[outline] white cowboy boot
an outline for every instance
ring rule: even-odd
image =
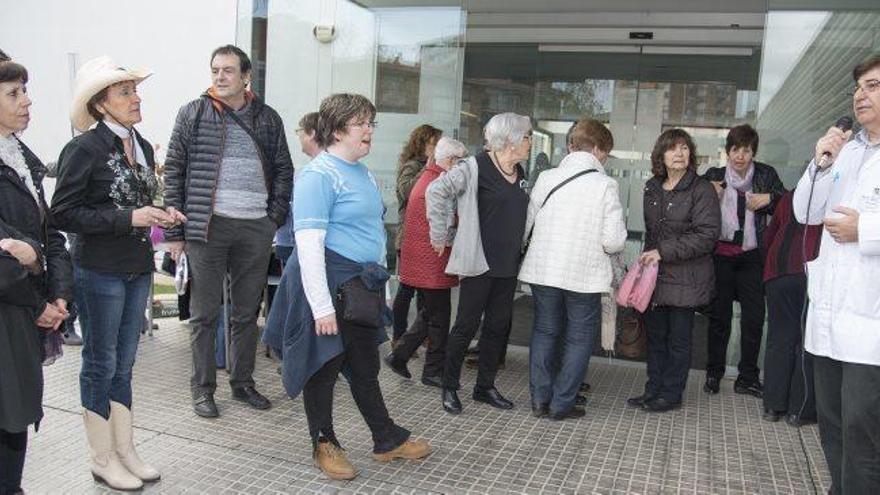
[[[111,426],[109,422],[99,415],[89,410],[84,410],[83,414],[86,433],[90,449],[91,471],[95,480],[101,482],[114,489],[124,491],[140,490],[143,486],[142,481],[127,470],[122,464],[115,451]]]
[[[111,401],[110,423],[113,430],[116,453],[125,468],[144,482],[152,482],[160,479],[160,473],[155,469],[141,460],[134,449],[132,413],[130,409],[119,403]]]

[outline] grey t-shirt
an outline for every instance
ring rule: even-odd
[[[268,197],[260,155],[253,140],[244,129],[239,126],[233,118],[226,117],[226,138],[220,167],[214,206],[214,213],[221,216],[239,219],[257,219],[267,215],[267,201]],[[244,122],[248,122],[250,118],[251,104],[235,113]]]

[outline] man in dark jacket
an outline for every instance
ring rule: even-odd
[[[188,219],[184,227],[172,228],[165,233],[175,261],[185,249],[192,276],[191,298],[193,371],[191,382],[195,413],[203,417],[215,417],[219,415],[213,396],[216,387],[215,330],[221,307],[223,279],[228,271],[231,276],[232,305],[230,321],[229,370],[233,398],[258,409],[269,409],[271,403],[255,389],[253,374],[258,336],[256,313],[266,281],[272,238],[288,213],[291,194],[293,169],[282,121],[279,115],[247,90],[251,75],[251,62],[243,51],[231,44],[215,49],[211,56],[212,87],[199,98],[183,106],[178,115],[168,149],[165,173],[165,202],[168,207],[182,211]]]

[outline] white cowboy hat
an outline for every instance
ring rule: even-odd
[[[134,69],[127,69],[120,67],[108,56],[101,56],[85,63],[78,71],[74,82],[73,99],[70,111],[70,119],[72,124],[79,132],[86,132],[96,121],[89,113],[87,109],[87,103],[95,95],[105,88],[117,83],[125,81],[133,81],[138,84],[152,74],[151,70],[142,68]]]

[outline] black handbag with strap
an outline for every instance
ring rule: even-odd
[[[340,286],[336,296],[336,307],[339,317],[345,322],[362,327],[377,328],[382,327],[382,314],[384,302],[382,290],[372,290],[366,287],[360,277],[356,276]]]
[[[597,169],[587,169],[579,172],[564,180],[551,189],[543,201],[538,211],[545,206],[547,202],[554,193],[567,184],[580,177],[597,171]],[[533,224],[523,248],[523,254],[527,251],[530,244],[534,228],[534,224]]]

